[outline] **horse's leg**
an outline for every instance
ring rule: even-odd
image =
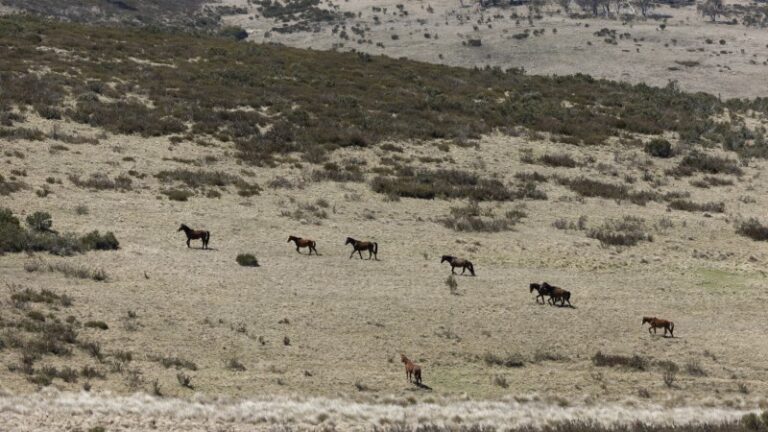
[[[190,245],[191,238],[188,237],[186,244],[187,244],[188,248],[192,247]]]
[[[452,275],[455,275],[455,266],[451,265],[451,269]]]
[[[461,275],[464,275],[466,270],[466,266],[462,266],[462,270]]]
[[[352,258],[356,250],[354,248],[349,258],[350,259]]]
[[[359,249],[357,251],[361,260],[365,258],[362,257],[362,251],[363,250]]]

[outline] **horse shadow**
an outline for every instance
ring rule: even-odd
[[[418,388],[423,390],[432,391],[433,389],[427,385],[422,383],[414,382],[414,386]]]
[[[202,251],[218,251],[218,249],[213,247],[210,247],[204,248],[202,246],[198,247],[191,247],[187,249],[190,249]]]

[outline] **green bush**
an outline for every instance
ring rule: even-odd
[[[672,147],[670,142],[664,139],[657,138],[652,140],[645,144],[645,152],[650,155],[655,157],[664,158],[669,158],[673,156]]]
[[[242,266],[259,267],[258,259],[252,254],[247,253],[245,254],[239,254],[236,259],[237,263]]]
[[[30,229],[37,232],[50,232],[53,224],[53,222],[50,214],[46,212],[39,212],[39,211],[27,216],[26,221]]]
[[[82,237],[81,241],[85,250],[115,250],[119,249],[119,242],[111,231],[102,235],[96,230]]]
[[[219,31],[219,35],[224,37],[233,39],[238,41],[246,39],[248,36],[248,32],[241,27],[237,26],[228,26],[223,28]]]
[[[611,219],[604,222],[602,226],[590,229],[587,233],[587,237],[598,239],[603,246],[633,246],[642,241],[653,241],[652,236],[646,232],[644,219],[632,216],[626,216],[621,219]]]
[[[741,235],[752,239],[758,241],[768,241],[768,226],[762,224],[757,218],[751,218],[746,221],[744,221],[738,224],[736,232]]]
[[[9,209],[0,208],[0,252],[21,252],[25,251],[36,252],[47,251],[53,255],[67,256],[92,250],[111,250],[119,248],[119,243],[112,232],[101,235],[96,231],[80,237],[72,233],[58,233],[50,228],[53,224],[50,214],[43,212],[34,213],[26,219],[30,229],[25,229]]]

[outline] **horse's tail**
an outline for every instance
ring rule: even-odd
[[[376,242],[374,242],[372,243],[373,247],[373,252],[375,256],[378,252],[378,243]]]
[[[468,263],[468,269],[469,269],[472,276],[475,276],[475,273],[474,268],[472,263]]]
[[[422,377],[421,368],[416,368],[414,372],[414,376],[417,383],[421,383],[422,379]]]
[[[210,231],[205,231],[204,234],[204,238],[206,245],[209,242],[210,238]]]

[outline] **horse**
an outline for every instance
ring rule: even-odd
[[[369,261],[372,257],[376,260],[378,260],[377,255],[378,250],[378,246],[377,242],[373,242],[356,240],[350,237],[346,237],[345,245],[349,244],[353,244],[353,250],[349,258],[351,259],[356,251],[359,255],[362,260],[362,251],[367,250],[369,254]]]
[[[186,245],[190,248],[190,240],[202,239],[202,249],[208,249],[208,245],[210,238],[210,232],[203,230],[194,230],[190,228],[185,224],[181,224],[180,228],[176,231],[184,231],[187,237]]]
[[[570,302],[571,293],[564,289],[551,285],[546,282],[542,283],[542,288],[546,289],[550,297],[549,299],[549,303],[554,306],[559,299],[560,301],[560,306],[565,306],[566,301],[569,307],[573,307]]]
[[[300,254],[300,248],[309,248],[309,256],[314,251],[316,255],[320,255],[316,249],[316,242],[310,239],[306,239],[290,235],[288,239],[288,242],[294,241],[296,245],[296,249]]]
[[[647,323],[650,325],[648,329],[650,335],[652,329],[654,334],[656,334],[656,328],[664,328],[664,334],[665,338],[668,330],[669,331],[670,337],[674,337],[673,333],[674,329],[674,323],[668,320],[656,318],[657,317],[643,317],[641,325]]]
[[[531,283],[529,286],[531,294],[534,290],[538,293],[535,299],[538,305],[539,299],[541,297],[541,304],[546,304],[545,296],[550,295],[550,288],[551,286],[545,283],[545,286],[538,283]]]
[[[465,259],[452,256],[448,255],[444,255],[441,259],[441,263],[448,261],[451,267],[452,274],[455,274],[454,270],[457,266],[462,268],[462,276],[468,268],[472,276],[475,276],[474,268],[472,263]]]
[[[415,364],[411,361],[403,354],[401,352],[401,360],[404,364],[407,378],[409,383],[415,382],[418,385],[420,385],[422,380],[421,367]]]

